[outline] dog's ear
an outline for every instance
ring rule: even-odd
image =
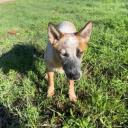
[[[55,44],[61,37],[62,34],[61,33],[56,27],[56,26],[51,23],[49,23],[48,26],[48,38],[51,44]]]
[[[93,26],[91,21],[89,21],[80,31],[75,34],[81,37],[85,40],[86,43],[89,41],[92,30],[92,28]]]

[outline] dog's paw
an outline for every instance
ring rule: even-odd
[[[47,97],[51,97],[54,96],[54,91],[50,92],[47,93]]]
[[[54,94],[54,88],[52,87],[50,87],[48,88],[47,97],[52,97]]]
[[[75,94],[69,94],[69,97],[70,101],[75,102],[77,101],[77,98]]]

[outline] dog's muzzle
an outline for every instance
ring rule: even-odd
[[[63,64],[63,68],[67,77],[69,78],[67,79],[74,80],[78,80],[80,78],[81,74],[80,65],[80,61],[77,59],[66,59]]]

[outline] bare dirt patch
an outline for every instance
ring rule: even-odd
[[[15,1],[13,0],[0,0],[0,4],[8,2]]]

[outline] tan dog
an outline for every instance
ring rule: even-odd
[[[81,74],[81,61],[82,55],[84,51],[87,47],[88,41],[89,41],[92,29],[92,22],[88,22],[78,33],[73,23],[66,21],[65,21],[58,25],[54,25],[50,23],[49,22],[48,29],[48,38],[49,40],[46,51],[45,52],[44,58],[47,65],[48,86],[48,91],[47,95],[48,97],[52,97],[54,94],[54,72],[62,72],[64,71],[66,75],[69,80],[69,95],[70,101],[74,101],[73,102],[77,101],[77,98],[75,94],[74,87],[74,80],[76,80],[80,78]]]

